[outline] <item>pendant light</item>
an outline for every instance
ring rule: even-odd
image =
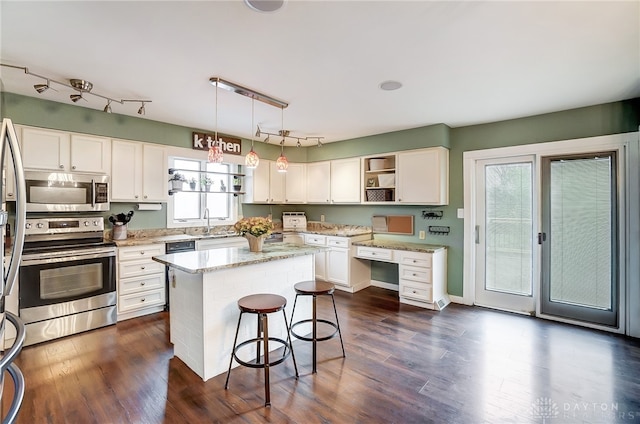
[[[282,113],[281,124],[282,124],[282,128],[281,132],[282,136],[281,147],[281,155],[277,158],[276,163],[276,168],[278,172],[287,172],[288,165],[288,161],[284,154],[283,149],[285,141],[285,133],[283,121],[284,107],[281,108]]]
[[[215,130],[214,139],[209,149],[208,156],[208,161],[212,163],[223,163],[223,153],[221,145],[221,141],[218,136],[218,84],[216,80],[215,110]]]
[[[254,136],[253,132],[254,120],[254,99],[252,96],[252,110],[251,133],[251,148],[250,152],[246,155],[245,159],[245,163],[246,167],[252,169],[257,167],[259,163],[259,157],[254,150]]]

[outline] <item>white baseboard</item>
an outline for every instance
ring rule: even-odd
[[[376,280],[371,280],[371,285],[377,287],[383,288],[399,292],[399,285],[380,281]]]
[[[462,304],[464,305],[473,306],[473,302],[469,302],[468,300],[463,297],[453,295],[449,295],[449,297],[452,303]]]

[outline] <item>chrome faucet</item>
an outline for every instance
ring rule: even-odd
[[[209,234],[210,232],[210,216],[209,209],[207,208],[205,208],[205,210],[203,218],[207,220],[207,224],[205,232],[205,234]]]

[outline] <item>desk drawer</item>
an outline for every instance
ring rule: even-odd
[[[163,273],[166,267],[162,264],[152,260],[144,260],[140,261],[135,261],[121,262],[118,264],[119,272],[119,279],[131,277],[143,276],[156,273]]]
[[[151,290],[134,294],[120,296],[118,302],[118,307],[120,312],[126,312],[139,309],[147,308],[153,306],[165,305],[165,288]]]
[[[406,265],[421,267],[431,268],[432,262],[432,253],[426,253],[406,251],[401,251],[400,254],[399,264]]]
[[[366,259],[370,259],[380,261],[393,262],[393,250],[379,248],[358,246],[356,256],[362,258]]]
[[[164,244],[151,244],[153,245],[132,246],[126,247],[122,247],[118,248],[118,259],[122,261],[123,260],[136,260],[150,258],[153,256],[161,255],[165,253],[165,248]]]
[[[161,288],[165,288],[165,277],[164,273],[159,273],[151,275],[139,277],[120,279],[119,282],[119,294],[121,295],[135,293],[148,290]]]
[[[327,246],[337,247],[342,248],[349,248],[349,240],[345,238],[328,237],[327,240]]]
[[[399,278],[402,279],[421,282],[428,283],[432,283],[431,276],[431,268],[423,268],[403,265],[399,265]]]
[[[400,280],[400,296],[430,303],[433,302],[433,289],[431,284],[426,284],[414,282],[407,282]]]

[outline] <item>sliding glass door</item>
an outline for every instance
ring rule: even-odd
[[[618,303],[619,294],[618,233],[617,165],[615,152],[542,158],[542,231],[541,235],[542,259],[541,313],[554,316],[609,326],[617,326],[619,318]]]

